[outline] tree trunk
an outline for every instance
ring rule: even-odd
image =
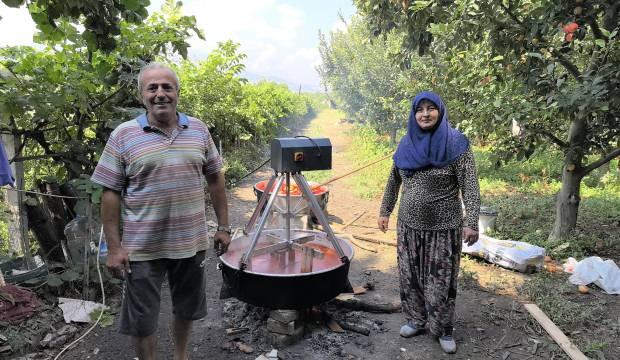
[[[576,226],[579,206],[580,202],[580,190],[581,176],[573,171],[567,171],[567,166],[565,164],[562,179],[562,186],[557,196],[556,203],[556,217],[554,227],[548,239],[556,239],[565,238],[569,236],[572,230],[574,230]]]
[[[68,221],[68,215],[65,209],[63,200],[59,197],[43,196],[41,198],[43,206],[47,208],[56,233],[56,237],[61,241],[66,244],[66,241],[64,233],[64,229]],[[39,184],[39,190],[43,193],[54,195],[61,195],[60,187],[57,182],[43,182]]]
[[[34,234],[40,246],[42,255],[45,259],[58,262],[64,262],[65,259],[60,240],[57,236],[55,227],[44,207],[41,206],[40,202],[33,197],[30,197],[25,203],[28,215],[28,220],[30,227]]]
[[[577,221],[578,210],[580,202],[580,186],[583,176],[582,172],[583,148],[586,132],[586,120],[584,114],[577,114],[570,126],[568,139],[569,147],[566,153],[562,176],[562,186],[556,198],[556,216],[554,225],[552,231],[549,236],[549,239],[560,239],[568,237],[575,228]]]
[[[396,141],[397,129],[391,129],[390,132],[390,144],[392,144],[392,145],[396,144]]]

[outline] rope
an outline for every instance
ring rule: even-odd
[[[45,196],[50,197],[64,198],[73,199],[89,199],[89,197],[82,197],[68,196],[51,194],[34,191],[24,190],[12,188],[4,186],[5,187],[0,187],[0,189],[4,189],[8,191],[14,191],[29,194],[33,194]]]
[[[362,170],[373,165],[382,161],[392,156],[394,153],[390,153],[376,160],[366,164],[356,169],[341,175],[332,178],[325,182],[318,185],[312,186],[312,190],[319,188],[319,187],[327,185],[333,182],[350,175]],[[257,171],[269,162],[272,159],[268,159],[260,165],[258,167],[234,182],[228,183],[228,186],[231,188],[235,187],[243,180],[249,176]]]
[[[235,187],[236,186],[243,180],[249,176],[253,174],[260,169],[270,161],[272,159],[267,159],[267,160],[253,170],[248,173],[242,177],[233,182],[228,183],[227,185],[231,188]]]
[[[345,177],[362,170],[373,165],[386,159],[392,156],[394,154],[392,153],[389,154],[384,156],[361,167],[346,173],[345,174],[334,177],[325,182],[313,187],[313,189],[319,188],[319,187],[327,185],[335,181]]]

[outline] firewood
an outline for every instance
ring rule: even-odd
[[[370,329],[367,328],[363,326],[352,322],[341,320],[337,322],[342,328],[351,331],[362,334],[366,336],[370,335]]]
[[[352,294],[341,294],[331,301],[335,304],[334,305],[354,310],[364,311],[374,313],[393,313],[401,311],[401,307],[400,303],[393,303],[378,301],[361,297],[357,297]]]

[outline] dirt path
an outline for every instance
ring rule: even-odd
[[[562,352],[543,335],[540,328],[531,323],[515,298],[498,294],[514,295],[514,285],[522,281],[522,277],[510,272],[465,260],[465,268],[459,287],[455,336],[459,347],[458,354],[450,356],[442,353],[434,340],[426,334],[409,340],[397,335],[404,318],[401,313],[387,314],[375,314],[359,312],[344,314],[344,310],[331,308],[334,312],[374,322],[369,337],[349,331],[341,334],[330,332],[323,324],[307,323],[304,339],[292,346],[279,350],[285,359],[494,359],[534,359],[563,358]],[[235,347],[230,347],[225,332],[226,326],[253,323],[258,329],[264,325],[264,311],[232,300],[223,301],[219,299],[221,276],[216,268],[217,258],[210,250],[207,268],[209,276],[209,315],[196,323],[190,345],[190,359],[254,359],[272,348],[257,331],[239,335],[236,339],[254,348],[252,354],[245,354]],[[377,253],[355,248],[356,253],[350,269],[350,280],[355,287],[371,282],[375,286],[374,290],[360,296],[399,303],[399,294],[395,247],[370,245],[377,248]],[[365,214],[346,230],[352,233],[392,240],[396,236],[392,231],[385,235],[374,230],[380,199],[364,200],[355,197],[348,182],[343,180],[331,183],[328,209],[331,223],[346,223],[365,210]],[[134,357],[128,338],[116,334],[115,325],[96,331],[67,354],[63,359],[131,359]],[[321,137],[329,137],[333,145],[333,175],[340,175],[352,169],[346,156],[351,141],[347,131],[350,125],[342,122],[335,111],[328,110],[321,113],[312,123],[313,132],[318,130]],[[271,173],[266,168],[247,179],[229,193],[231,222],[234,227],[244,227],[257,202],[252,189],[253,184],[268,177]],[[170,300],[168,292],[164,290],[158,332],[158,359],[171,359],[170,314]],[[493,291],[484,291],[476,279],[475,273],[479,273],[480,284],[493,284]],[[291,135],[301,134],[304,128],[303,124],[291,130]]]

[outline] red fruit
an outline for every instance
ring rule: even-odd
[[[567,33],[565,36],[565,41],[570,42],[573,40],[574,34],[572,33]]]
[[[568,34],[573,33],[578,30],[579,26],[577,23],[573,22],[572,22],[563,27],[563,31]]]

